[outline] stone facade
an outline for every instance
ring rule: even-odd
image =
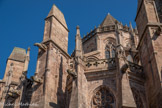
[[[109,14],[108,14],[100,25],[85,36],[81,38],[79,25],[77,26],[76,31],[75,49],[70,57],[67,52],[68,48],[68,28],[63,14],[54,4],[45,21],[45,25],[43,41],[40,43],[33,44],[39,48],[35,75],[28,79],[26,75],[28,69],[30,48],[26,53],[25,49],[15,47],[7,61],[6,71],[3,80],[0,80],[0,103],[1,101],[0,107],[5,108],[162,108],[162,88],[161,84],[162,80],[161,74],[162,64],[162,48],[161,46],[162,26],[161,22],[162,18],[162,2],[159,0],[139,0],[136,19],[137,26],[134,30],[130,22],[130,26],[124,25]]]

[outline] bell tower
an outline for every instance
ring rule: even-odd
[[[147,100],[151,108],[155,108],[160,107],[160,101],[161,103],[160,95],[162,95],[161,91],[162,91],[161,87],[162,77],[161,79],[162,59],[162,42],[161,44],[162,38],[162,27],[160,21],[161,19],[158,14],[161,14],[157,11],[157,7],[156,4],[158,0],[138,0],[138,7],[136,19],[135,18],[139,34],[139,44],[137,48],[139,50],[140,60],[141,58],[141,63],[144,69],[144,73],[146,74],[146,81],[145,85]],[[158,7],[158,11],[159,9],[161,7]]]

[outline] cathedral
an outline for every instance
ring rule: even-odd
[[[138,0],[138,5],[136,17],[135,19],[137,27],[133,28],[131,24],[127,25],[124,25],[109,14],[105,17],[99,26],[90,31],[87,35],[82,38],[80,34],[80,27],[76,26],[75,49],[71,55],[67,54],[68,44],[68,27],[65,20],[64,15],[57,7],[56,5],[53,5],[48,15],[45,19],[43,42],[33,44],[39,49],[38,52],[36,70],[34,76],[27,78],[28,66],[30,58],[30,48],[26,49],[15,47],[7,60],[6,68],[4,76],[2,80],[0,80],[0,108],[162,108],[162,32],[162,0]]]

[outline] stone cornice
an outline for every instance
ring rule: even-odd
[[[66,52],[58,45],[51,39],[48,39],[48,40],[41,42],[44,44],[48,44],[46,43],[52,42],[62,53],[64,55],[68,58],[71,59],[71,56]]]
[[[109,32],[116,32],[116,30],[115,25],[110,26],[100,27],[96,28],[89,33],[84,37],[83,36],[82,41],[83,43],[87,41],[93,37],[97,34]],[[126,26],[122,25],[121,24],[119,30],[126,32],[130,32],[129,31],[130,28]]]
[[[1,80],[0,79],[0,83],[5,83],[5,81]]]
[[[24,63],[25,61],[24,59],[24,61],[12,59],[10,58],[8,58],[7,61],[10,60],[11,60]]]
[[[84,73],[88,81],[89,80],[102,79],[109,78],[109,77],[113,78],[116,77],[116,73],[115,72],[117,71],[112,71],[102,70],[98,70],[100,71],[96,71],[92,72],[93,71],[87,72],[87,71]]]
[[[96,54],[102,53],[97,50],[95,51],[93,51],[88,53],[82,54],[86,57],[89,57],[93,55],[98,55]]]
[[[146,25],[144,30],[143,31],[142,35],[139,40],[139,44],[138,44],[137,48],[138,50],[140,45],[141,47],[141,44],[143,40],[145,31],[146,31],[148,27],[157,27],[162,26],[162,23],[147,23],[147,25]]]

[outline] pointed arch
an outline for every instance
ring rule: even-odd
[[[90,108],[115,108],[116,104],[115,106],[116,103],[116,100],[114,95],[110,90],[108,87],[104,86],[101,86],[99,87],[94,91],[91,102],[92,107]]]
[[[112,41],[107,41],[105,48],[105,58],[107,59],[111,58],[115,58],[116,53],[115,48],[115,43]]]
[[[87,61],[96,61],[100,59],[95,56],[92,55],[87,57]]]

